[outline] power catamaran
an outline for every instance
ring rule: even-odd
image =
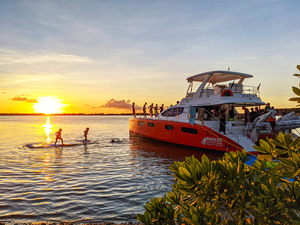
[[[271,126],[267,120],[272,112],[268,112],[258,117],[251,123],[245,122],[244,113],[240,114],[236,112],[234,119],[229,120],[229,110],[232,109],[252,107],[259,107],[266,104],[260,99],[260,84],[257,87],[244,85],[244,80],[253,77],[252,75],[243,73],[228,71],[212,71],[203,73],[186,78],[189,84],[186,95],[177,105],[169,107],[158,115],[158,117],[142,118],[131,118],[129,121],[129,128],[130,134],[171,143],[221,151],[240,151],[244,148],[249,154],[257,153],[253,147],[260,138],[273,137],[274,131],[279,131],[289,132],[293,129],[300,127],[300,117],[293,116],[293,112],[279,118],[276,123],[275,130]],[[199,84],[197,90],[193,91],[194,86]],[[220,120],[220,113],[224,116]]]

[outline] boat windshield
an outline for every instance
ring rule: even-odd
[[[170,117],[174,117],[179,115],[182,114],[184,108],[182,107],[174,107],[176,108],[171,108],[164,111],[161,115],[163,116]]]

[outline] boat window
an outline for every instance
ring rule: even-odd
[[[171,125],[165,125],[165,129],[169,130],[173,130],[173,126]]]
[[[142,121],[138,121],[138,125],[143,126],[144,126],[144,122]]]
[[[154,127],[154,123],[150,122],[148,123],[148,127]]]
[[[181,127],[181,131],[187,133],[193,134],[197,134],[198,132],[198,130],[196,129],[184,127]]]
[[[182,107],[178,107],[176,108],[172,108],[167,110],[162,113],[162,116],[171,117],[179,115],[182,113],[184,108]]]

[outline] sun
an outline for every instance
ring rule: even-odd
[[[38,103],[35,103],[33,106],[35,113],[43,113],[48,114],[59,113],[63,113],[63,109],[65,105],[64,105],[60,99],[54,96],[46,96],[38,98]]]

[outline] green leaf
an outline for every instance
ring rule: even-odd
[[[296,97],[292,97],[294,98],[290,98],[289,101],[297,101],[295,102],[300,103],[300,98]]]
[[[291,175],[291,179],[292,178],[299,176],[300,172],[300,169],[298,169],[295,173]]]
[[[270,153],[268,151],[260,147],[261,146],[254,145],[253,148],[259,152],[262,153]]]
[[[195,214],[192,215],[192,220],[193,222],[197,222],[198,220],[198,216]]]
[[[261,139],[260,138],[260,142],[259,142],[262,149],[263,149],[267,152],[269,153],[271,149],[270,146],[265,140]]]
[[[300,89],[296,87],[293,86],[292,88],[294,93],[299,96],[300,96]]]
[[[299,156],[297,156],[299,155],[293,152],[292,153],[292,160],[295,164],[299,164],[298,163],[300,160]]]
[[[280,157],[279,156],[279,160],[285,165],[289,167],[295,167],[294,163],[288,159]]]
[[[189,171],[185,168],[183,167],[179,167],[179,171],[180,175],[184,178],[186,177],[190,179],[191,179],[191,175]]]

